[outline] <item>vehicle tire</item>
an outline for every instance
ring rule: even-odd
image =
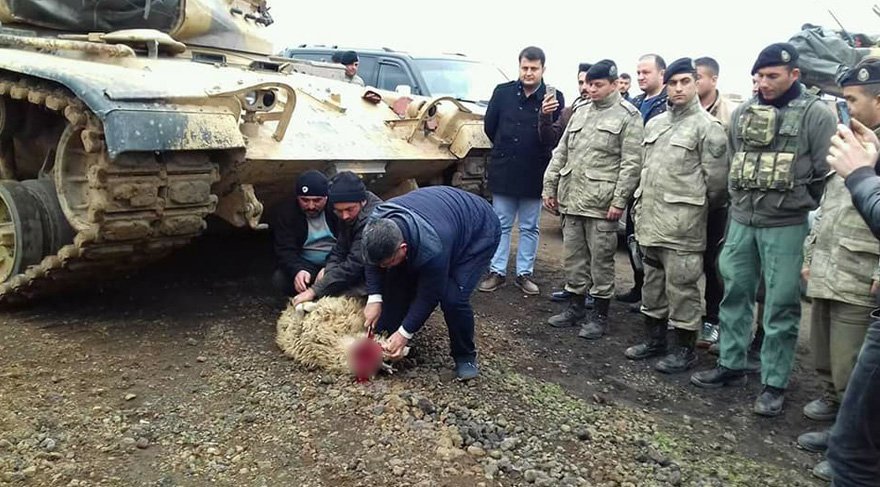
[[[23,273],[29,266],[39,263],[44,255],[43,250],[44,245],[43,228],[41,216],[42,206],[36,197],[19,181],[6,180],[0,182],[0,282],[5,282],[13,276]]]
[[[54,183],[51,179],[35,179],[22,182],[23,186],[35,196],[41,205],[41,218],[43,233],[43,255],[51,255],[57,253],[60,248],[73,242],[75,232],[67,220],[60,205]]]

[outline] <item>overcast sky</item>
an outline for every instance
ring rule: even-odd
[[[529,2],[464,0],[443,0],[436,2],[385,0],[366,2],[351,0],[330,0],[299,2],[274,0],[270,3],[276,23],[268,29],[278,51],[283,47],[302,43],[389,48],[429,53],[458,52],[496,64],[511,78],[517,77],[517,54],[526,45],[540,46],[547,55],[545,81],[558,87],[569,99],[576,94],[576,65],[582,61],[594,62],[604,58],[614,59],[621,71],[634,74],[638,56],[655,51],[669,62],[683,56],[697,57],[707,55],[716,58],[721,66],[720,85],[721,91],[743,94],[750,92],[750,68],[761,48],[773,42],[787,41],[805,22],[837,28],[827,9],[832,9],[847,29],[854,32],[880,33],[880,18],[871,11],[874,0],[780,0],[700,1],[688,0],[605,2],[546,0]],[[631,95],[639,92],[634,80]]]

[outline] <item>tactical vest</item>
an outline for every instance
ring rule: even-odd
[[[733,155],[729,176],[730,185],[734,190],[789,191],[799,184],[807,182],[794,179],[793,166],[797,157],[798,145],[798,136],[803,123],[805,112],[818,98],[803,91],[799,97],[789,102],[780,118],[780,111],[773,106],[758,104],[755,100],[740,114],[736,137],[741,139],[743,144],[740,150]]]

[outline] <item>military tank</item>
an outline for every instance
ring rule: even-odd
[[[148,265],[205,231],[207,216],[215,215],[238,227],[261,228],[262,210],[290,192],[296,176],[304,170],[356,171],[377,194],[395,192],[414,184],[450,184],[481,193],[485,163],[490,145],[482,130],[482,108],[448,97],[429,99],[369,89],[326,78],[342,78],[342,67],[275,57],[260,31],[274,21],[264,0],[82,0],[0,0],[0,277],[0,303],[13,303]]]

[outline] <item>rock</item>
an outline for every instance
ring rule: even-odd
[[[190,346],[197,346],[198,344],[197,340],[195,338],[191,338],[191,337],[186,340],[186,344]]]
[[[471,455],[478,458],[483,457],[487,454],[486,453],[482,448],[477,446],[472,445],[467,448],[467,452]]]
[[[206,362],[207,358],[204,356],[198,356],[196,359],[197,362],[201,363]]]
[[[373,408],[373,414],[377,416],[382,416],[385,412],[385,406],[383,405],[379,405]]]
[[[57,447],[56,440],[47,437],[40,443],[40,447],[48,452],[52,452],[56,451]]]
[[[138,395],[131,393],[129,393],[124,396],[124,400],[126,401],[130,401],[136,398],[137,396]]]
[[[133,438],[129,437],[123,437],[120,441],[120,446],[124,448],[125,449],[130,449],[130,448],[135,446],[136,442],[137,441]]]
[[[592,439],[592,436],[589,430],[585,428],[582,428],[577,430],[576,434],[578,439],[582,441],[588,441]]]
[[[396,466],[392,468],[392,474],[395,476],[399,477],[404,475],[406,471],[406,469],[402,466]]]
[[[0,450],[12,450],[14,447],[12,443],[5,439],[0,439]]]
[[[424,414],[429,415],[436,413],[436,408],[432,401],[426,398],[420,398],[417,402],[418,407]]]
[[[682,478],[681,471],[677,469],[674,469],[670,474],[668,480],[669,483],[674,486],[677,486],[681,484]]]
[[[500,450],[494,449],[495,450],[490,450],[488,454],[492,458],[497,460],[502,458],[502,453]]]
[[[725,432],[727,433],[722,434],[722,438],[732,443],[736,443],[736,437],[733,433],[729,432]]]
[[[366,448],[370,448],[374,446],[375,446],[375,441],[371,439],[366,439],[362,441],[362,446]]]
[[[205,451],[206,454],[214,456],[219,455],[220,452],[218,448],[214,447],[208,447]]]
[[[143,437],[139,437],[136,442],[135,446],[139,449],[145,449],[149,447],[149,441],[147,438]]]
[[[22,474],[27,478],[31,478],[35,476],[37,472],[37,467],[33,465],[30,466],[22,470]]]
[[[670,461],[667,457],[655,448],[650,446],[649,446],[647,450],[647,454],[649,459],[654,462],[662,466],[666,466],[669,465]]]
[[[509,437],[502,441],[500,445],[501,450],[508,451],[512,450],[516,447],[518,443],[518,439],[515,437]]]
[[[565,424],[563,424],[560,429],[563,433],[567,433],[571,432],[571,428],[569,425]]]
[[[526,482],[531,483],[535,483],[539,476],[539,472],[538,471],[533,469],[529,469],[524,472],[524,478]]]

